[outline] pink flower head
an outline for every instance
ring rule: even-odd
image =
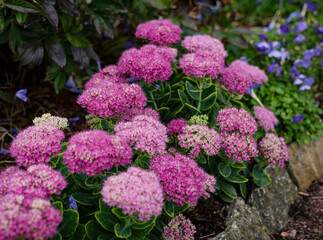
[[[169,222],[169,224],[165,227],[164,228],[164,232],[161,236],[166,240],[175,240],[179,239],[188,240],[194,240],[194,235],[196,232],[196,228],[189,219],[187,219],[182,215],[184,214],[179,214]]]
[[[191,149],[190,153],[190,157],[194,158],[198,157],[201,149],[203,149],[206,154],[211,156],[215,155],[219,152],[223,138],[215,129],[211,129],[207,126],[195,124],[193,125],[188,125],[183,128],[183,132],[178,135],[179,144],[182,148]]]
[[[167,132],[170,136],[171,135],[175,133],[181,133],[179,134],[183,133],[183,126],[184,128],[187,124],[186,120],[182,119],[174,119],[170,121],[167,125]]]
[[[172,48],[167,46],[158,46],[151,44],[147,44],[143,46],[140,49],[141,52],[148,55],[153,54],[158,54],[168,61],[172,61],[171,62],[176,60],[176,58],[178,51],[176,48]]]
[[[236,162],[243,161],[247,161],[251,159],[251,157],[255,157],[258,156],[257,144],[255,140],[253,139],[251,135],[244,135],[237,132],[234,132],[230,133],[225,133],[224,135],[224,139],[222,145],[222,146],[225,150],[226,155],[233,158]]]
[[[182,58],[179,61],[179,65],[183,70],[183,71],[187,76],[192,75],[195,77],[205,78],[207,75],[214,79],[218,77],[218,75],[222,73],[224,66],[224,59],[221,55],[210,52],[209,53],[204,50],[202,52],[201,50],[194,53],[192,53],[184,54]]]
[[[228,55],[221,41],[212,37],[208,35],[195,35],[191,36],[186,36],[182,42],[182,46],[189,51],[194,52],[201,50],[208,52],[212,52],[216,53],[224,58],[228,56]]]
[[[53,116],[49,113],[45,113],[47,114],[44,114],[40,117],[36,117],[33,121],[34,125],[49,125],[61,130],[69,128],[68,127],[68,119],[66,118],[62,118],[57,116]]]
[[[76,102],[84,108],[86,108],[89,113],[93,114],[98,115],[103,118],[111,117],[118,117],[125,112],[128,108],[135,108],[142,109],[146,104],[147,99],[142,89],[139,85],[135,84],[113,84],[108,88],[90,88],[84,91],[80,96]]]
[[[123,138],[132,146],[137,150],[146,151],[150,155],[163,154],[166,150],[166,143],[168,140],[166,131],[166,127],[159,121],[151,117],[143,115],[135,116],[132,121],[128,122],[122,122],[118,123],[115,127],[116,135]]]
[[[114,166],[125,165],[131,163],[132,155],[132,150],[125,140],[116,135],[110,135],[103,131],[99,130],[90,130],[82,132],[76,134],[71,137],[68,143],[67,149],[63,157],[68,168],[71,173],[85,173],[89,176],[100,174],[105,170],[108,170]]]
[[[257,130],[257,122],[252,117],[249,112],[248,112],[242,108],[239,111],[238,109],[234,107],[235,108],[224,108],[220,110],[217,119],[217,124],[221,126],[221,132],[224,133],[227,131],[229,132],[234,131],[238,131],[242,134],[249,134],[253,135]]]
[[[207,198],[211,195],[206,191],[214,192],[215,190],[214,185],[216,181],[214,177],[206,173],[199,167],[195,161],[184,155],[178,153],[174,156],[169,153],[169,154],[158,156],[151,159],[150,164],[150,169],[155,172],[157,176],[160,180],[164,190],[166,200],[171,200],[177,204],[182,205],[186,202],[190,203],[193,206],[197,205],[198,199],[201,197]]]
[[[130,77],[140,79],[144,79],[147,83],[157,81],[157,80],[164,81],[168,79],[173,72],[170,61],[176,57],[171,57],[174,55],[174,51],[170,48],[158,47],[151,45],[141,47],[140,49],[131,48],[123,52],[119,60],[118,64],[120,72],[126,77]]]
[[[181,39],[180,34],[181,36],[182,30],[178,26],[174,24],[168,19],[163,19],[165,20],[152,20],[138,25],[135,34],[135,36],[139,38],[148,39],[150,42],[155,43],[161,45],[171,45],[171,44],[179,42]]]
[[[114,176],[109,176],[103,184],[103,187],[101,192],[104,202],[111,207],[115,206],[122,209],[124,214],[135,215],[133,214],[138,213],[138,217],[140,221],[149,221],[153,216],[157,216],[162,213],[163,205],[163,194],[161,186],[158,179],[155,174],[155,173],[147,171],[137,167],[131,167],[126,171]]]
[[[11,156],[16,158],[17,165],[27,167],[34,164],[45,163],[49,163],[51,155],[55,155],[59,153],[61,149],[60,143],[64,138],[64,132],[52,126],[42,125],[38,125],[29,127],[19,133],[11,145],[10,150]]]
[[[258,67],[250,64],[242,60],[234,60],[230,65],[230,67],[238,69],[240,69],[245,72],[245,74],[249,76],[251,78],[252,82],[257,84],[261,84],[268,81],[268,78],[265,72]]]
[[[16,239],[34,239],[45,240],[54,237],[58,233],[57,229],[61,221],[63,220],[59,210],[53,207],[48,200],[46,200],[39,198],[35,198],[31,196],[27,196],[14,194],[8,194],[0,197],[0,233],[1,239],[7,240]]]
[[[285,166],[285,162],[289,161],[289,151],[286,143],[283,137],[279,137],[272,133],[266,133],[266,136],[260,141],[259,146],[263,156],[264,157],[273,165],[277,163],[281,166],[279,167],[283,167]]]
[[[95,87],[97,88],[100,87],[109,87],[114,83],[126,83],[126,79],[122,77],[121,76],[119,71],[118,66],[114,65],[109,65],[104,68],[99,72],[93,75],[91,79],[85,84],[84,89],[87,89]]]
[[[278,121],[274,113],[268,109],[264,107],[258,106],[254,106],[254,112],[255,116],[259,121],[259,125],[263,127],[266,132],[270,131],[269,130],[273,131],[275,130],[275,126],[273,125],[277,124]]]
[[[141,115],[145,115],[151,117],[156,120],[159,121],[159,113],[155,110],[151,108],[139,109],[135,108],[131,108],[131,109],[126,110],[124,114],[120,117],[119,122],[125,122],[133,120],[134,117]]]

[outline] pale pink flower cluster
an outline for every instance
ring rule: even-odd
[[[258,106],[254,106],[254,110],[255,118],[259,120],[259,125],[263,127],[266,132],[270,131],[268,130],[274,131],[275,129],[275,124],[277,124],[278,120],[275,115],[272,111],[264,107]]]
[[[131,164],[132,156],[132,150],[125,140],[116,135],[112,135],[100,130],[89,130],[87,131],[81,132],[74,135],[69,139],[68,145],[63,157],[66,165],[71,173],[85,173],[89,176],[102,174],[102,171],[107,170],[115,166]]]
[[[179,42],[181,39],[180,34],[181,36],[182,31],[179,26],[178,26],[174,24],[168,19],[163,19],[165,20],[152,20],[138,25],[136,29],[135,36],[139,38],[148,39],[150,42],[155,43],[161,45],[171,45],[171,44]]]
[[[166,143],[168,140],[166,128],[160,121],[148,116],[144,115],[141,115],[134,117],[132,121],[126,122],[121,122],[116,125],[115,128],[116,135],[121,137],[125,139],[134,149],[139,150],[146,152],[150,155],[163,154],[166,150]]]
[[[0,235],[2,240],[23,239],[30,239],[45,240],[54,237],[58,233],[57,228],[62,220],[62,217],[59,210],[53,207],[48,200],[46,200],[27,195],[8,194],[4,196],[0,195]]]
[[[260,84],[264,83],[268,81],[268,78],[265,72],[258,67],[250,64],[242,60],[236,60],[232,62],[230,66],[238,68],[241,68],[245,73],[247,75],[250,77],[253,83]]]
[[[175,133],[183,133],[183,126],[184,128],[187,124],[187,121],[183,119],[174,119],[170,121],[167,125],[167,132],[170,136],[171,135]]]
[[[197,52],[198,50],[202,50],[206,52],[211,52],[216,53],[224,58],[228,56],[228,55],[221,41],[212,37],[208,35],[195,35],[191,36],[186,36],[182,42],[182,46],[186,49],[191,52]]]
[[[244,135],[237,132],[232,132],[234,133],[226,133],[222,136],[224,136],[224,140],[222,144],[222,146],[225,150],[226,155],[233,158],[236,162],[243,161],[247,161],[251,159],[251,157],[255,157],[258,156],[258,152],[257,145],[256,141],[252,138],[252,136],[248,134]]]
[[[38,125],[36,126],[32,126],[27,128],[18,134],[11,145],[10,150],[11,156],[16,158],[17,165],[27,167],[34,164],[44,163],[48,163],[52,154],[55,155],[59,153],[61,149],[60,143],[64,138],[64,132],[52,126],[42,125]]]
[[[193,125],[188,125],[182,128],[183,133],[178,134],[179,145],[183,148],[191,149],[189,157],[197,158],[202,148],[206,154],[212,156],[217,154],[221,148],[221,144],[224,138],[214,129],[212,129],[207,126],[195,124]]]
[[[151,117],[156,120],[159,121],[159,113],[155,110],[151,108],[139,109],[135,108],[131,108],[131,109],[126,110],[124,114],[120,117],[119,122],[125,122],[133,120],[133,118],[139,115],[145,115]]]
[[[11,193],[22,195],[29,195],[33,197],[44,198],[50,201],[50,197],[53,193],[59,195],[64,188],[66,187],[67,183],[64,179],[60,172],[53,170],[50,166],[43,164],[29,166],[27,171],[23,170],[18,167],[10,167],[8,168],[0,174],[0,195],[5,195]]]
[[[138,213],[138,217],[140,221],[149,221],[153,216],[157,216],[162,213],[163,205],[163,192],[159,180],[153,172],[149,172],[137,167],[131,167],[126,171],[114,176],[109,176],[103,184],[103,187],[101,193],[104,202],[111,207],[117,207],[122,209],[124,214],[135,215],[133,214]]]
[[[174,157],[172,154],[168,153],[168,154],[155,157],[151,159],[150,164],[150,169],[155,172],[157,176],[160,180],[164,191],[166,200],[171,200],[177,204],[182,205],[186,202],[190,203],[191,206],[196,206],[200,197],[208,198],[211,195],[206,191],[214,192],[215,190],[214,186],[216,182],[214,177],[206,173],[199,167],[195,161],[188,157],[182,154],[177,153]]]
[[[139,85],[135,84],[110,84],[112,85],[108,88],[95,87],[87,89],[81,94],[77,101],[83,108],[86,108],[89,113],[93,114],[98,115],[103,118],[111,117],[118,117],[124,113],[127,109],[132,108],[142,109],[146,104],[147,99],[142,89]]]
[[[227,132],[238,131],[242,134],[248,134],[253,135],[257,130],[257,122],[252,117],[249,112],[248,112],[242,108],[239,111],[237,108],[233,107],[234,108],[224,108],[219,111],[217,118],[217,124],[221,126],[221,132],[223,133]]]
[[[166,240],[194,240],[194,235],[196,232],[196,228],[189,219],[185,218],[183,214],[179,214],[169,222],[167,226],[164,227],[164,232],[161,236]]]
[[[260,152],[262,152],[263,157],[264,157],[273,165],[277,163],[278,163],[280,167],[284,167],[286,162],[290,161],[289,160],[289,151],[286,143],[283,137],[279,137],[272,133],[266,133],[266,136],[261,140],[259,144]]]
[[[68,127],[68,119],[66,118],[62,118],[57,116],[53,116],[49,113],[45,113],[47,114],[44,114],[40,117],[36,117],[33,121],[34,125],[45,125],[45,126],[49,125],[57,128],[58,129],[67,129]]]
[[[171,61],[174,61],[177,54],[177,50],[166,46],[160,47],[154,45],[150,44],[146,45],[139,49],[133,48],[127,50],[123,52],[119,60],[118,64],[120,72],[126,77],[137,78],[138,80],[142,79],[148,83],[153,82],[158,80],[163,81],[167,80],[173,72],[171,65]]]
[[[121,76],[118,66],[114,65],[108,65],[99,72],[94,74],[90,80],[84,85],[84,89],[87,89],[95,87],[97,88],[100,87],[109,87],[114,83],[126,83],[126,79]]]

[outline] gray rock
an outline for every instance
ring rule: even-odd
[[[261,221],[267,229],[269,233],[276,233],[280,230],[284,228],[288,220],[288,212],[292,203],[295,201],[298,193],[298,189],[291,179],[288,173],[286,168],[282,168],[278,166],[273,166],[269,165],[271,166],[267,166],[265,170],[272,180],[272,183],[268,186],[254,189],[251,194],[248,203],[252,208],[256,212],[259,214]]]
[[[300,146],[296,143],[292,143],[289,147],[290,153],[290,160],[288,168],[291,175],[293,179],[298,186],[301,190],[305,190],[311,185],[312,181],[320,178],[323,174],[323,137],[318,140],[314,140],[308,145],[304,145]]]
[[[237,198],[234,203],[230,206],[227,223],[227,227],[224,232],[219,234],[213,238],[209,238],[209,240],[270,240],[270,238],[266,232],[266,230],[263,226],[260,220],[258,215],[246,204],[242,198]]]

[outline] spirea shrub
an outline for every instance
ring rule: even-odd
[[[20,214],[0,216],[0,220],[9,219],[20,224],[27,221],[28,227],[22,224],[22,230],[7,228],[8,220],[0,222],[7,225],[0,230],[21,238],[41,239],[54,236],[58,239],[151,239],[193,238],[194,227],[179,214],[196,207],[200,199],[210,197],[232,203],[238,196],[247,197],[246,182],[261,187],[270,184],[271,180],[263,169],[266,165],[278,163],[281,167],[288,159],[287,147],[281,138],[266,134],[268,128],[272,131],[273,117],[265,118],[255,110],[260,127],[240,100],[243,94],[252,93],[251,86],[261,83],[266,84],[267,78],[262,70],[239,60],[235,61],[228,66],[226,62],[227,53],[221,41],[206,35],[186,36],[181,43],[180,28],[167,20],[156,20],[138,26],[136,37],[147,39],[152,43],[123,51],[116,65],[109,65],[91,77],[77,101],[89,114],[86,118],[89,129],[76,133],[63,142],[64,136],[56,117],[47,115],[35,121],[36,125],[20,132],[11,146],[11,155],[16,158],[17,164],[27,169],[9,168],[0,174],[0,198],[23,195],[24,199],[40,199],[41,210],[33,211],[38,202],[17,207],[22,201],[11,207]],[[42,225],[48,225],[51,229],[44,234]],[[34,217],[37,213],[37,222],[28,223]],[[44,211],[48,211],[47,216],[42,215]],[[33,231],[36,225],[41,227]]]

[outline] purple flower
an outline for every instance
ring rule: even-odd
[[[300,115],[296,114],[293,118],[292,122],[293,124],[301,122],[301,120],[305,118],[304,115]]]
[[[267,43],[268,39],[268,36],[265,34],[262,33],[258,34],[260,41],[266,41]]]
[[[279,48],[281,46],[281,42],[277,41],[274,41],[270,43],[270,46],[271,50],[275,50]]]
[[[0,150],[0,154],[6,155],[10,154],[10,151],[6,149],[2,148]]]
[[[321,45],[316,45],[315,49],[314,50],[314,56],[318,56],[317,57],[321,55],[322,51],[322,49]]]
[[[99,71],[101,71],[101,66],[100,61],[96,61],[98,68]]]
[[[280,67],[280,65],[276,62],[271,63],[267,68],[267,71],[270,73],[276,73],[278,77],[279,77],[283,76],[281,75],[282,67]]]
[[[134,46],[135,41],[132,39],[128,41],[125,43],[125,48],[128,49]]]
[[[295,32],[301,32],[305,31],[308,27],[308,26],[304,21],[300,21],[295,27]]]
[[[294,80],[293,85],[298,85],[303,84],[299,89],[300,91],[309,90],[310,90],[312,85],[313,85],[315,81],[314,78],[310,77],[311,78],[308,78],[304,75],[302,74],[300,75]]]
[[[323,27],[318,27],[316,30],[316,34],[323,34]]]
[[[22,90],[18,90],[15,95],[15,99],[16,97],[18,98],[25,102],[27,102],[28,98],[26,97],[27,89],[20,89]]]
[[[203,16],[200,14],[198,14],[195,19],[201,21],[203,20]]]
[[[306,2],[303,4],[303,8],[305,3],[306,5],[307,3],[307,10],[310,12],[316,12],[318,9],[318,5],[316,3],[308,2],[310,1]]]
[[[259,52],[264,53],[268,53],[270,50],[270,46],[267,42],[263,41],[255,44],[254,45]]]
[[[311,49],[304,51],[303,55],[303,59],[310,60],[311,60],[312,57],[315,56],[315,52],[314,49]]]
[[[301,13],[299,11],[295,11],[291,13],[286,20],[286,24],[287,23],[291,22],[293,18],[299,19],[301,17]]]
[[[294,80],[293,85],[296,85],[303,84],[305,80],[307,77],[305,75],[301,74],[298,76],[296,76],[298,77]]]
[[[66,84],[65,82],[65,87],[69,88],[72,92],[79,94],[81,93],[81,90],[77,89],[76,84],[74,81],[72,76],[69,76],[67,79]]]
[[[275,24],[276,23],[272,22],[267,26],[269,27],[266,27],[263,29],[265,32],[269,32],[273,30],[275,25]]]
[[[69,198],[69,208],[73,210],[78,211],[77,203],[76,202],[71,195]]]
[[[240,60],[244,61],[248,63],[249,62],[247,58],[243,56],[239,58],[241,59]]]
[[[293,39],[294,43],[301,43],[305,41],[306,41],[306,37],[305,36],[301,34],[297,34],[296,36],[295,34],[294,41]]]
[[[276,50],[271,51],[268,55],[270,57],[275,57],[275,58],[284,62],[287,58],[289,61],[290,57],[289,52],[284,50],[286,49],[285,48],[281,48],[281,50],[280,51]]]
[[[293,80],[296,80],[294,79],[300,75],[300,74],[296,67],[294,65],[293,67],[291,67],[290,71],[292,72],[290,74],[293,78]]]
[[[304,61],[301,59],[296,59],[294,62],[293,66],[296,67],[302,66]]]
[[[289,34],[290,30],[289,26],[286,24],[282,24],[279,29],[280,29],[280,32],[286,35]]]
[[[126,81],[130,83],[133,83],[137,81],[139,79],[135,78],[127,78]]]

